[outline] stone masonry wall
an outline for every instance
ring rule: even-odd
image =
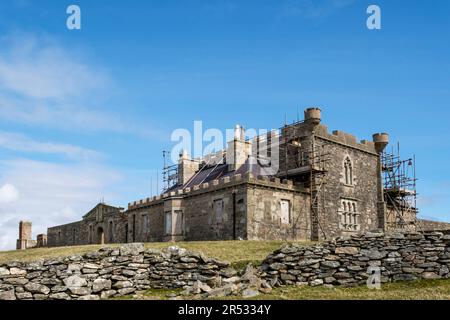
[[[379,267],[381,272],[381,282],[405,281],[423,279],[437,279],[450,278],[450,236],[437,232],[427,234],[415,233],[387,235],[375,233],[368,233],[346,239],[342,239],[310,247],[303,247],[294,245],[288,246],[276,251],[265,260],[261,267],[262,277],[273,285],[307,285],[316,286],[325,284],[332,285],[353,286],[366,284],[369,274],[369,267]]]
[[[324,239],[322,229],[328,240],[339,236],[348,235],[374,230],[378,229],[377,208],[377,203],[378,199],[377,190],[377,162],[378,156],[373,154],[339,144],[317,138],[317,145],[324,146],[324,150],[331,155],[325,165],[328,171],[319,202],[322,209],[319,218],[322,230],[319,233],[320,239]],[[341,214],[343,210],[341,203],[343,201],[350,201],[355,203],[358,216],[358,230],[348,230],[342,227],[342,219]],[[351,184],[346,184],[344,173],[344,162],[347,158],[351,160],[353,172]]]
[[[89,253],[82,256],[76,255],[64,258],[48,259],[43,261],[30,263],[12,262],[0,266],[0,300],[50,300],[95,300],[131,294],[137,291],[152,288],[179,288],[191,285],[198,281],[205,283],[212,287],[218,286],[223,279],[233,277],[236,273],[227,263],[207,258],[201,254],[174,247],[163,251],[153,250],[145,250],[143,244],[134,243],[125,245],[119,248],[103,248],[96,252]]]
[[[280,239],[290,241],[309,240],[311,236],[310,217],[309,211],[310,208],[309,197],[306,193],[293,190],[287,190],[271,188],[267,188],[259,185],[253,185],[248,187],[247,194],[248,211],[247,218],[248,223],[247,227],[249,240],[278,240]],[[281,200],[288,201],[289,205],[289,223],[283,222],[281,215]]]
[[[422,231],[434,231],[432,230],[443,232],[446,234],[450,234],[450,223],[446,222],[433,221],[421,219],[418,220],[419,224]]]

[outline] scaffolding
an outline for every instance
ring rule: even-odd
[[[319,229],[322,234],[323,238],[327,239],[325,231],[324,231],[320,222],[320,218],[324,215],[326,208],[326,197],[325,186],[327,182],[327,174],[326,163],[330,160],[325,149],[325,145],[317,146],[315,142],[315,138],[313,134],[312,137],[310,163],[310,196],[311,216],[312,230],[311,239],[318,241],[319,239]]]
[[[398,143],[396,153],[393,148],[390,153],[384,151],[382,155],[382,167],[384,199],[386,203],[386,227],[388,231],[401,230],[416,230],[421,229],[417,219],[418,210],[417,207],[417,184],[415,160],[415,156],[406,160],[402,160],[400,154],[400,146]]]
[[[177,164],[171,165],[169,164],[170,152],[171,151],[163,151],[164,165],[162,174],[163,176],[163,193],[175,186],[178,182],[178,166]]]
[[[329,153],[326,149],[325,143],[320,145],[316,143],[315,135],[314,131],[310,136],[309,147],[303,146],[297,133],[297,125],[304,123],[299,121],[289,125],[285,125],[283,133],[284,169],[281,174],[286,179],[293,177],[294,181],[302,183],[309,187],[311,227],[311,239],[316,241],[320,239],[320,233],[325,240],[327,237],[321,223],[321,219],[324,215],[326,210],[326,187],[328,175],[327,164],[330,160]],[[295,168],[289,169],[289,161],[294,162]],[[288,137],[288,130],[293,130],[290,140]],[[297,225],[297,221],[301,217],[300,212],[294,225]]]

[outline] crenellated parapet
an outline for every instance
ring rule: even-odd
[[[365,140],[358,141],[357,137],[353,135],[339,130],[334,130],[331,134],[328,130],[327,126],[321,124],[316,127],[315,132],[315,136],[322,139],[339,144],[362,151],[374,154],[378,154],[375,147],[375,143],[371,141]]]
[[[145,207],[156,205],[160,205],[164,203],[164,201],[175,198],[182,198],[199,195],[200,194],[214,192],[223,189],[237,186],[243,184],[248,184],[257,185],[264,187],[295,192],[293,191],[301,192],[305,191],[305,189],[294,184],[291,180],[265,176],[256,176],[251,173],[244,174],[246,175],[236,174],[232,176],[228,176],[190,187],[169,192],[157,196],[151,197],[137,201],[128,204],[128,210],[134,210]]]

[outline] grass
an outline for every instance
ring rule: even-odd
[[[204,241],[200,242],[156,243],[149,243],[145,244],[145,248],[161,249],[175,245],[193,251],[202,252],[208,257],[230,262],[235,269],[240,269],[249,263],[258,264],[269,254],[283,245],[284,241]],[[0,252],[0,265],[12,261],[31,261],[86,253],[97,250],[103,246],[100,245],[89,245],[85,246],[64,247],[52,248],[41,248],[18,251],[8,251]],[[106,245],[116,247],[120,245]],[[305,245],[312,243],[304,242]]]
[[[406,282],[399,282],[386,284],[382,285],[381,290],[373,290],[369,289],[365,286],[350,288],[346,288],[338,287],[330,289],[323,287],[282,287],[274,289],[271,293],[256,297],[256,300],[450,300],[450,279],[445,280],[425,280]]]
[[[370,290],[365,286],[350,288],[344,288],[338,287],[331,289],[323,287],[298,287],[292,286],[275,288],[270,294],[265,294],[249,300],[348,300],[450,300],[450,279],[446,280],[426,280],[407,282],[403,282],[384,284],[380,290]],[[140,296],[140,299],[151,300],[167,300],[169,294],[178,293],[180,291],[172,290],[162,290],[152,289]],[[242,298],[238,296],[229,296],[220,300],[241,300]],[[191,297],[185,297],[187,300]]]

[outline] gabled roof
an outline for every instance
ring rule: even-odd
[[[107,209],[107,212],[115,212],[123,210],[123,208],[119,207],[112,206],[104,203],[98,203],[97,205],[86,214],[83,217],[83,219],[87,219],[88,218],[96,213],[98,208],[103,208]]]

